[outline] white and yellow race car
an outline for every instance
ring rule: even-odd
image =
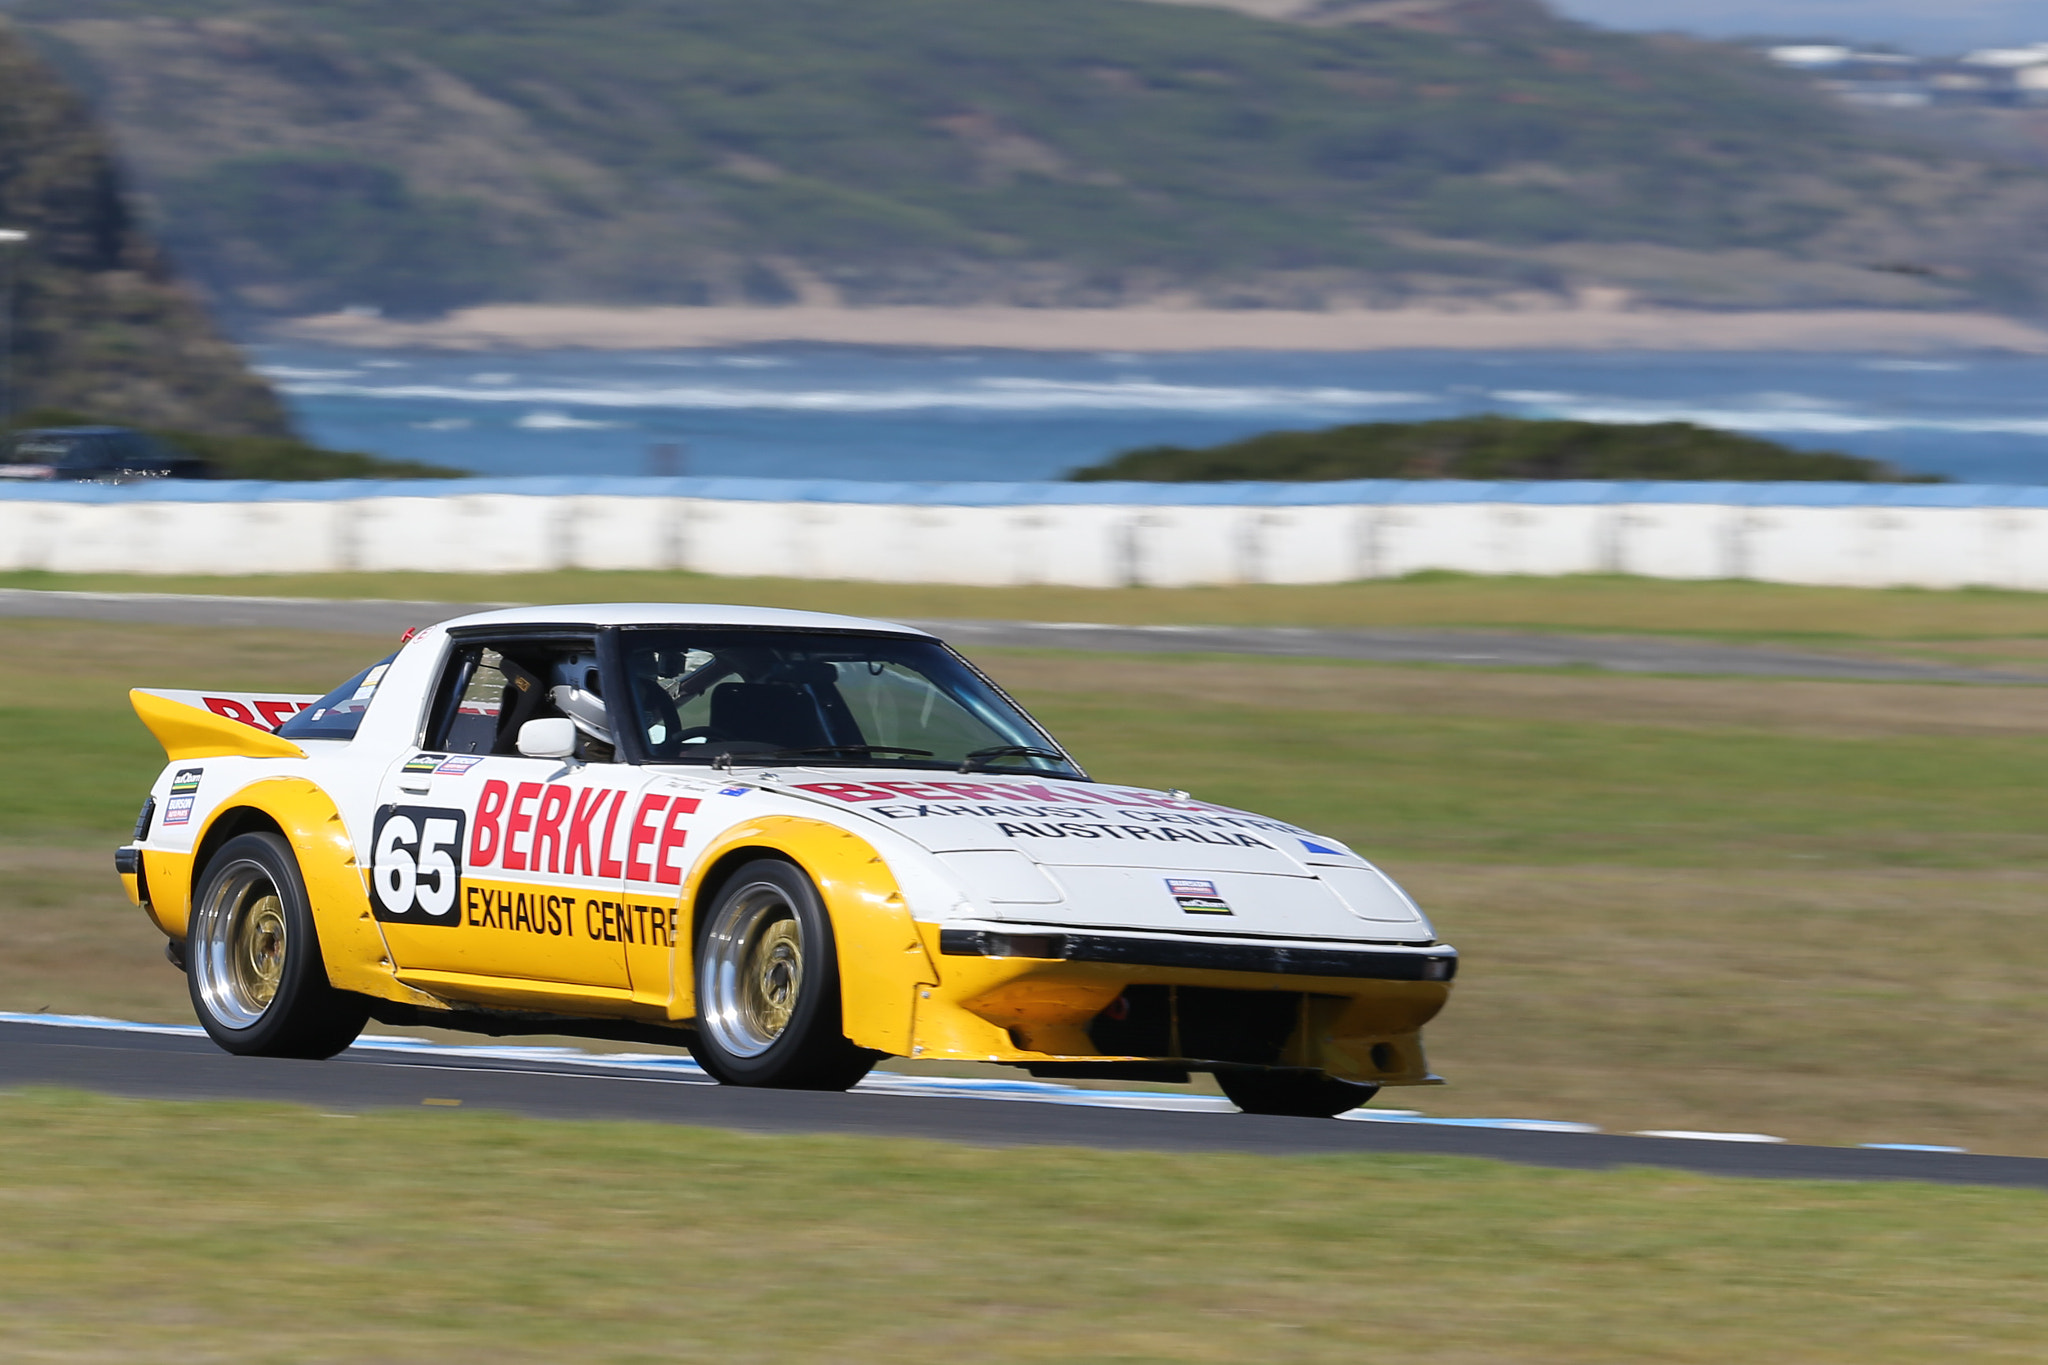
[[[645,604],[527,608],[474,614],[426,629],[325,697],[137,689],[132,702],[170,758],[116,863],[130,895],[165,933],[205,1030],[232,1054],[321,1058],[345,1049],[371,1019],[503,1035],[548,1033],[675,1043],[725,1084],[844,1090],[884,1057],[1011,1064],[1044,1076],[1185,1081],[1205,1071],[1246,1111],[1329,1116],[1369,1100],[1379,1086],[1431,1084],[1419,1031],[1444,1005],[1458,959],[1398,885],[1335,839],[1189,796],[1097,783],[993,681],[931,635],[901,625],[805,612]]]

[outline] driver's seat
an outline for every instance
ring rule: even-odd
[[[780,749],[818,748],[830,743],[818,707],[807,686],[778,683],[726,682],[714,688],[710,697],[710,729],[723,741],[762,743]]]

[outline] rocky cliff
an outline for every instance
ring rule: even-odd
[[[283,436],[291,430],[283,406],[180,285],[128,206],[113,153],[87,108],[4,23],[0,23],[0,226],[32,234],[26,246],[0,246],[12,259],[0,265],[0,288],[13,276],[12,410],[58,409],[106,420],[221,434]]]

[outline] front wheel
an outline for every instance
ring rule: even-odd
[[[723,1084],[793,1089],[846,1090],[871,1069],[878,1055],[855,1046],[843,1036],[836,952],[830,924],[815,888],[799,868],[778,859],[761,859],[743,865],[729,878],[706,917],[696,945],[697,1041],[693,1053],[706,1071]]]
[[[254,833],[231,838],[209,861],[194,903],[186,946],[188,985],[195,1010],[208,1035],[223,1049],[236,1055],[325,1059],[343,1050],[358,1037],[369,1017],[363,998],[335,990],[328,982],[304,885],[288,843],[274,834]]]
[[[1367,1103],[1378,1093],[1380,1086],[1338,1080],[1319,1073],[1218,1070],[1214,1075],[1225,1096],[1246,1113],[1301,1117],[1331,1118]]]

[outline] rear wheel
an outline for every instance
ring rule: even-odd
[[[843,1036],[836,950],[829,922],[814,886],[798,868],[778,859],[761,859],[743,865],[730,877],[704,920],[696,951],[698,1013],[696,1059],[711,1075],[724,1084],[795,1089],[845,1090],[870,1071],[878,1054],[857,1047]]]
[[[1338,1080],[1319,1073],[1219,1070],[1214,1075],[1225,1095],[1245,1113],[1303,1117],[1331,1118],[1367,1103],[1377,1094],[1380,1086]]]
[[[334,989],[328,982],[304,886],[288,843],[274,834],[253,833],[231,839],[210,859],[195,897],[186,946],[188,987],[200,1022],[218,1046],[235,1055],[325,1059],[343,1050],[360,1034],[368,1019],[367,1000]]]

